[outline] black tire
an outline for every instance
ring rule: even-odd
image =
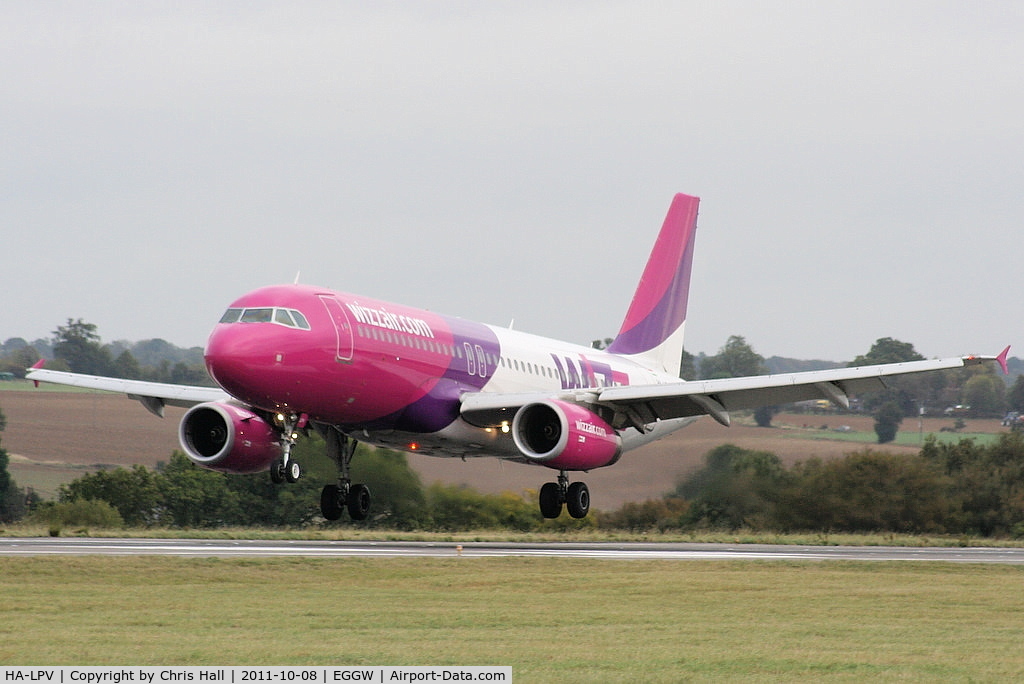
[[[276,459],[271,463],[270,470],[270,475],[271,481],[275,484],[280,484],[284,482],[285,478],[285,470],[283,461],[280,459]]]
[[[301,478],[301,468],[298,462],[291,459],[285,468],[285,480],[290,483],[295,483]]]
[[[590,499],[589,490],[586,484],[582,482],[575,482],[568,487],[567,494],[566,507],[571,517],[578,519],[585,518],[589,512],[590,504]]]
[[[360,521],[364,520],[368,517],[371,504],[371,496],[369,488],[364,484],[356,484],[351,486],[347,501],[347,506],[350,517],[356,521]]]
[[[562,500],[560,488],[557,483],[547,482],[541,488],[539,494],[539,500],[540,510],[543,517],[549,519],[553,519],[560,516],[562,509]]]
[[[332,521],[339,520],[344,509],[344,504],[342,497],[341,488],[337,485],[326,485],[322,490],[320,503],[321,513],[325,519]]]

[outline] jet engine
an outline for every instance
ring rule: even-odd
[[[586,470],[611,465],[617,461],[621,454],[621,439],[612,427],[599,416],[582,406],[557,400],[549,400],[526,405],[519,409],[513,419],[512,432],[515,445],[525,457],[533,462],[558,470]]]
[[[201,467],[226,473],[239,474],[254,473],[268,470],[272,462],[282,456],[281,436],[278,431],[256,413],[244,407],[224,402],[209,402],[192,407],[183,417],[179,427],[179,441],[189,459]]]

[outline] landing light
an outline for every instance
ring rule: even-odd
[[[414,442],[408,445],[408,448],[413,451],[415,451],[419,449],[419,444]]]
[[[509,433],[510,431],[510,427],[508,421],[503,421],[500,426],[501,432],[505,434]]]

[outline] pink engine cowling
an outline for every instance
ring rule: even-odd
[[[513,439],[517,447],[525,457],[536,463],[559,470],[587,470],[612,465],[621,457],[621,440],[616,432],[604,420],[588,409],[571,403],[555,400],[549,400],[526,405],[518,410],[512,422]]]
[[[282,456],[281,435],[261,417],[247,408],[224,402],[209,402],[192,407],[182,419],[179,428],[179,441],[189,459],[201,467],[225,473],[240,474],[260,472],[268,470],[272,462]]]

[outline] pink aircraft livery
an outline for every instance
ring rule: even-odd
[[[189,408],[179,427],[180,446],[196,465],[227,473],[269,472],[275,482],[296,481],[302,472],[290,452],[301,431],[312,428],[324,437],[328,453],[338,465],[338,480],[323,487],[320,508],[325,519],[336,520],[346,511],[356,521],[368,517],[372,495],[366,485],[350,482],[350,463],[358,442],[441,457],[496,457],[551,469],[553,478],[539,489],[540,510],[545,517],[588,515],[590,492],[582,480],[570,481],[570,474],[611,466],[626,453],[688,425],[704,414],[727,426],[734,411],[811,399],[826,399],[846,408],[852,394],[885,388],[885,378],[996,361],[1005,368],[1008,348],[997,356],[974,356],[788,374],[686,382],[679,377],[699,199],[679,193],[673,200],[619,332],[607,349],[595,349],[360,296],[299,284],[267,287],[245,294],[230,305],[210,335],[205,352],[206,367],[219,388],[183,386],[80,375],[33,367],[29,379],[122,392],[160,416],[166,404]]]

